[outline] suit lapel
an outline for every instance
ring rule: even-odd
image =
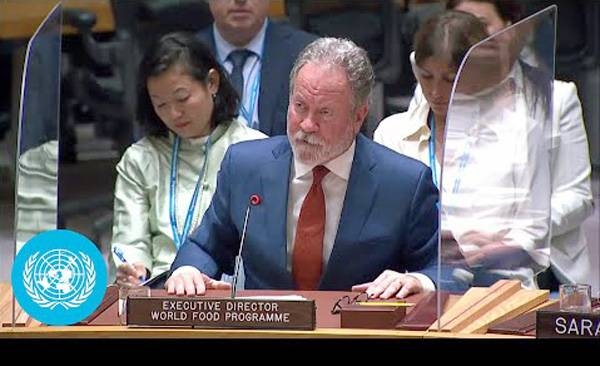
[[[351,265],[350,257],[346,249],[346,244],[350,242],[355,242],[359,240],[362,229],[371,212],[375,194],[377,193],[378,182],[373,171],[376,165],[376,161],[372,156],[367,144],[367,139],[359,133],[356,143],[356,148],[353,162],[336,237],[332,252],[325,272],[322,278],[321,287],[327,288],[334,287],[335,279],[340,277],[335,273],[340,266],[347,266]]]
[[[275,108],[276,110],[278,99],[283,91],[287,94],[287,90],[281,91],[283,85],[288,83],[279,79],[279,75],[286,75],[286,63],[280,60],[288,58],[288,55],[279,55],[281,45],[288,41],[289,33],[283,27],[279,27],[270,20],[266,30],[264,45],[264,51],[262,63],[260,87],[260,97],[258,103],[260,123],[260,130],[268,135],[272,135],[273,125],[276,122],[272,120]]]
[[[273,149],[273,160],[268,164],[266,164],[261,173],[261,191],[266,193],[264,199],[268,208],[264,228],[265,232],[263,236],[266,238],[266,245],[271,246],[268,252],[272,254],[276,264],[281,265],[280,272],[288,274],[283,284],[288,288],[292,288],[293,284],[291,276],[287,271],[287,238],[286,234],[287,216],[287,208],[289,185],[289,178],[291,166],[291,161],[292,155],[289,143],[286,138],[283,142]]]

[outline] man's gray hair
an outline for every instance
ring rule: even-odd
[[[318,39],[307,45],[299,55],[290,73],[290,98],[294,88],[295,80],[300,69],[308,63],[328,64],[340,66],[344,69],[353,93],[353,107],[356,108],[369,102],[374,82],[374,72],[366,51],[358,46],[353,42],[347,39],[326,37]]]

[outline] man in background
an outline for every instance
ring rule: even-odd
[[[317,37],[286,24],[276,23],[268,19],[269,0],[209,0],[209,6],[214,19],[213,24],[199,32],[199,37],[214,51],[217,58],[230,74],[232,83],[241,97],[240,118],[249,126],[259,130],[270,136],[286,134],[286,120],[289,86],[289,73],[297,56],[306,45]]]

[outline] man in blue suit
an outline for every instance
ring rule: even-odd
[[[231,145],[223,160],[215,193],[200,225],[180,249],[172,267],[172,274],[166,285],[168,292],[174,294],[203,294],[207,288],[230,288],[228,283],[216,280],[223,273],[232,274],[244,229],[245,213],[250,208],[242,255],[244,262],[247,289],[365,290],[372,297],[404,297],[409,294],[433,289],[433,267],[437,254],[438,231],[437,192],[428,167],[417,161],[396,153],[360,135],[359,131],[368,111],[368,103],[374,79],[373,70],[365,51],[349,40],[322,38],[313,42],[301,53],[292,70],[287,127],[289,135]]]
[[[232,81],[241,97],[240,117],[251,127],[256,128],[270,136],[286,134],[287,97],[289,92],[289,73],[297,56],[304,47],[317,37],[285,24],[272,22],[267,18],[269,7],[269,0],[210,0],[209,4],[214,20],[213,25],[200,31],[199,36],[215,54],[220,62],[232,76]],[[236,61],[241,65],[237,69],[242,73],[236,73]]]

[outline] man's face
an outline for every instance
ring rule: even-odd
[[[339,156],[349,148],[359,130],[368,111],[367,103],[353,109],[353,94],[345,72],[342,67],[326,64],[308,63],[300,69],[296,77],[288,108],[287,132],[295,157],[303,162],[311,164],[322,164]]]
[[[235,44],[240,39],[252,39],[258,32],[262,26],[268,14],[269,4],[269,0],[209,0],[209,6],[215,22],[218,29],[228,41]],[[242,46],[245,44],[237,44],[236,45]]]

